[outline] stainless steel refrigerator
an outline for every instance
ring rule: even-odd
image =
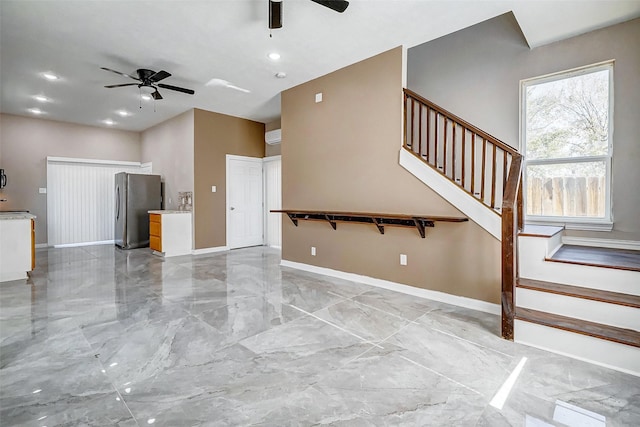
[[[115,174],[115,245],[123,249],[131,249],[149,246],[149,218],[148,211],[161,209],[162,200],[161,187],[161,176],[123,173]]]

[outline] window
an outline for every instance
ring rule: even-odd
[[[610,229],[612,220],[610,199],[611,189],[611,150],[613,90],[613,62],[608,62],[521,82],[522,114],[522,125],[525,159],[525,209],[527,221],[535,223],[561,223],[570,228],[597,229]]]

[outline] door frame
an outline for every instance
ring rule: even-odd
[[[225,165],[225,173],[226,177],[225,188],[225,215],[226,229],[225,231],[226,235],[225,241],[227,249],[235,249],[230,244],[230,217],[229,212],[230,206],[229,199],[230,191],[229,193],[230,183],[230,161],[235,160],[249,161],[251,162],[260,163],[262,171],[260,175],[261,176],[262,184],[261,188],[262,190],[261,198],[262,204],[262,215],[264,218],[264,183],[263,158],[226,154]],[[262,233],[262,245],[264,245],[264,221],[262,221],[263,226]]]
[[[269,246],[268,221],[269,211],[267,206],[268,184],[266,177],[266,169],[264,168],[264,164],[269,162],[280,161],[281,166],[281,155],[276,155],[263,158],[263,244],[266,246]],[[280,227],[280,234],[279,238],[280,246],[271,246],[277,249],[281,249],[282,245],[282,227]],[[281,195],[281,189],[282,185],[280,185],[278,189]],[[281,205],[279,209],[282,209]],[[282,182],[282,179],[279,180]]]

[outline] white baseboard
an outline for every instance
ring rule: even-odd
[[[53,245],[54,248],[61,248],[76,247],[89,246],[98,245],[102,245],[115,244],[114,240],[107,240],[103,241],[85,242],[78,243],[74,243],[57,245]]]
[[[442,302],[492,314],[501,315],[501,309],[500,305],[470,298],[453,295],[442,292],[424,289],[385,280],[327,268],[301,263],[286,260],[282,260],[280,265],[301,270],[365,284],[423,298]]]
[[[191,253],[193,255],[198,255],[211,253],[227,251],[231,249],[227,246],[222,246],[218,247],[212,247],[208,248],[196,249],[192,250]]]
[[[562,241],[563,244],[572,245],[586,246],[608,248],[632,250],[640,250],[640,241],[612,239],[606,239],[583,237],[567,236],[563,236]]]

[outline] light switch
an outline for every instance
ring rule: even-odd
[[[47,189],[45,188],[39,188],[39,193],[41,194],[45,194],[47,193]]]
[[[322,93],[319,93],[315,94],[315,102],[317,103],[322,102],[323,98],[323,94]]]
[[[211,188],[211,192],[214,193],[217,191],[217,187],[216,186],[212,186]]]
[[[400,264],[403,265],[407,265],[407,255],[405,254],[400,254]]]

